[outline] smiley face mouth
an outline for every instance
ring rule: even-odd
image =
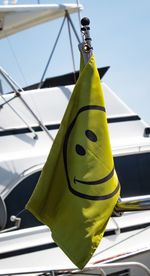
[[[73,194],[74,194],[82,198],[92,200],[106,200],[112,198],[119,190],[120,186],[119,181],[115,189],[111,193],[103,195],[94,195],[84,194],[79,192],[74,189],[73,190],[71,186],[69,187]],[[88,181],[84,181],[80,180],[75,177],[74,178],[74,183],[76,184],[80,183],[78,184],[85,185],[96,185],[101,184],[105,182],[106,182],[113,177],[114,173],[114,167],[111,172],[106,176],[105,177],[98,180]]]
[[[77,183],[85,185],[95,185],[102,184],[110,179],[111,179],[114,174],[114,167],[111,172],[106,176],[105,177],[98,180],[88,181],[86,181],[80,180],[75,177],[74,178],[74,183],[77,184]]]

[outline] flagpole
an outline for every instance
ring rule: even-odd
[[[90,22],[89,18],[85,17],[81,19],[81,30],[82,38],[83,42],[79,44],[79,49],[82,53],[84,61],[84,65],[85,63],[86,65],[89,60],[93,52],[93,47],[91,45],[91,40],[92,40],[90,36]]]

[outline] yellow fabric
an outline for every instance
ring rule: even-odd
[[[59,130],[54,142],[47,160],[44,167],[37,185],[26,207],[37,218],[51,229],[53,239],[79,269],[83,268],[92,256],[103,236],[108,220],[111,215],[119,196],[120,189],[117,176],[114,169],[114,165],[110,143],[103,94],[95,62],[93,54],[89,61],[82,69],[64,116]]]

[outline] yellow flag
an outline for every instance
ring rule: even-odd
[[[46,162],[37,185],[26,207],[35,217],[48,226],[51,230],[53,239],[78,268],[82,269],[92,256],[103,236],[108,220],[112,213],[118,199],[120,190],[118,179],[115,172],[109,135],[103,94],[98,73],[93,54],[89,61],[82,69],[62,121],[61,125]]]

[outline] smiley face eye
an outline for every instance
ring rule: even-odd
[[[75,148],[76,148],[77,155],[78,154],[83,156],[84,154],[85,156],[86,151],[85,150],[81,145],[77,144]]]
[[[95,133],[94,132],[90,130],[87,130],[86,129],[85,134],[90,141],[95,142],[97,141],[97,137]]]
[[[97,141],[97,137],[95,133],[94,132],[90,130],[86,130],[85,133],[86,136],[90,141],[95,142]],[[82,146],[78,144],[76,144],[75,150],[76,148],[76,153],[82,156],[86,154],[86,152],[83,146]]]

